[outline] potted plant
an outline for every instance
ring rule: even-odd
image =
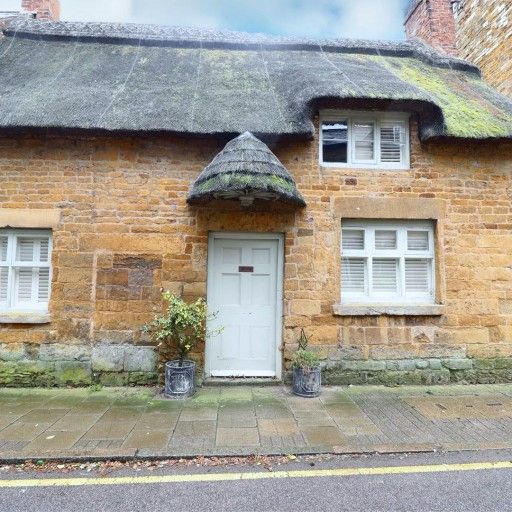
[[[206,302],[202,297],[194,302],[188,303],[181,298],[166,290],[162,295],[166,304],[165,313],[156,316],[153,322],[144,326],[144,331],[151,333],[157,344],[160,360],[164,362],[165,386],[164,393],[167,398],[182,399],[192,396],[195,391],[195,372],[196,362],[187,358],[188,354],[200,343],[204,341],[207,335],[206,326],[206,321],[214,316],[208,314]]]
[[[299,347],[292,357],[293,385],[293,394],[304,397],[315,397],[320,394],[321,384],[321,370],[319,358],[317,354],[307,349],[309,340],[302,328],[299,340]]]

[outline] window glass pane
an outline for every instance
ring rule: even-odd
[[[342,229],[342,249],[347,250],[364,250],[364,230]]]
[[[373,123],[369,123],[355,122],[353,125],[354,151],[355,161],[374,161],[374,127]]]
[[[30,262],[34,261],[34,257],[35,241],[33,238],[26,238],[18,237],[17,239],[16,260],[22,262]]]
[[[38,302],[47,302],[49,295],[49,268],[39,268],[38,293]]]
[[[7,260],[8,237],[3,236],[1,237],[0,238],[0,261],[2,262],[6,262]]]
[[[407,231],[407,247],[409,251],[424,251],[429,250],[429,246],[428,233],[427,231]]]
[[[32,268],[21,268],[17,270],[16,288],[16,292],[17,302],[30,302],[32,298],[33,278],[33,272]]]
[[[375,291],[386,292],[397,292],[397,277],[398,259],[390,259],[374,258],[372,263],[373,265],[372,273],[373,281],[373,288]]]
[[[430,288],[429,284],[429,270],[431,262],[427,259],[405,259],[405,284],[407,292],[423,292],[428,293]]]
[[[322,143],[323,161],[325,162],[342,163],[347,163],[348,128],[348,124],[347,120],[341,120],[339,121],[324,121],[322,124]]]
[[[342,258],[342,284],[341,282],[342,290],[364,293],[365,289],[365,258]]]
[[[6,302],[7,300],[8,275],[8,267],[0,267],[0,302]]]
[[[375,248],[378,250],[392,250],[396,249],[397,240],[397,236],[396,231],[392,230],[375,230]]]
[[[380,151],[381,153],[380,158],[382,163],[400,163],[402,158],[402,148],[404,148],[405,142],[405,129],[403,124],[389,123],[384,122],[381,124],[380,135]]]

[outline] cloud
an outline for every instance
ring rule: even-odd
[[[3,11],[20,11],[21,9],[21,0],[0,0],[0,12]]]
[[[403,39],[402,20],[405,0],[87,0],[62,0],[62,19],[105,21],[117,21],[216,28],[275,34],[321,38],[343,37],[377,39]]]
[[[341,11],[340,28],[341,33],[348,37],[353,37],[379,39],[394,39],[403,37],[403,31],[402,27],[404,4],[403,0],[345,0]]]

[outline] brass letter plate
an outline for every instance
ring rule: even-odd
[[[254,267],[252,266],[239,266],[238,269],[239,272],[250,272],[250,273],[254,272]]]

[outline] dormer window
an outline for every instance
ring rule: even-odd
[[[382,169],[409,169],[409,130],[408,115],[400,113],[385,113],[329,110],[321,113],[320,124],[320,165],[332,167],[369,168]]]

